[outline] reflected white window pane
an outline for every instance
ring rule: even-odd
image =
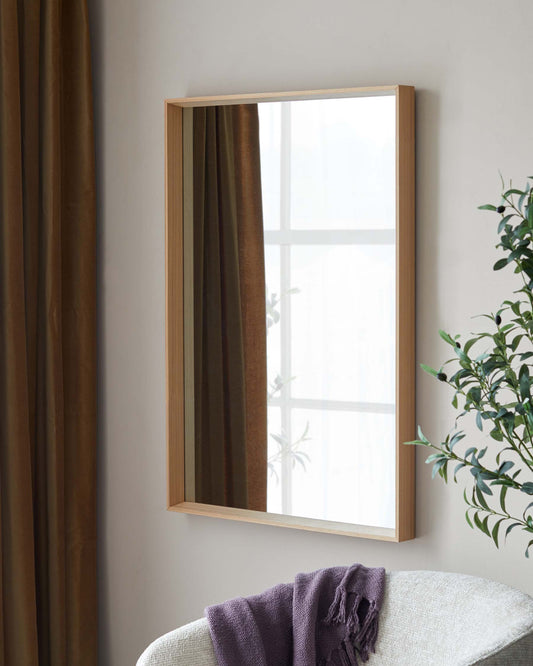
[[[395,403],[395,245],[382,245],[310,246],[291,247],[291,284],[299,289],[299,293],[293,296],[291,302],[291,374],[295,377],[291,385],[292,397],[322,400]]]
[[[394,96],[379,96],[342,99],[296,101],[290,103],[291,115],[291,215],[290,226],[294,229],[379,229],[395,227],[395,151],[396,101]]]
[[[275,397],[279,398],[279,392],[276,388],[282,380],[281,351],[281,327],[280,322],[282,302],[282,293],[280,281],[280,251],[279,247],[271,245],[265,247],[266,300],[267,314],[267,363],[268,393],[270,398]]]
[[[395,252],[395,97],[378,97],[260,104],[262,181],[265,228],[265,252],[267,295],[267,361],[269,388],[268,512],[390,528],[395,526],[395,303],[396,279]]]
[[[293,446],[292,496],[291,515],[390,528],[394,528],[395,522],[395,415],[292,409],[292,439],[294,444],[305,432],[307,440]]]
[[[262,103],[258,105],[260,130],[260,149],[263,211],[264,228],[268,230],[280,229],[280,161],[281,139],[281,105],[277,103]]]
[[[282,513],[282,448],[278,440],[283,436],[281,425],[281,411],[279,407],[274,407],[270,406],[268,409],[268,468],[267,491],[267,511],[274,513]]]

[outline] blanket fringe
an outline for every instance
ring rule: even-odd
[[[324,624],[328,625],[331,624],[338,624],[346,622],[347,600],[347,592],[345,586],[339,585],[336,590],[334,599],[328,611],[328,613],[324,620]],[[360,600],[356,599],[355,604],[358,608]]]
[[[350,604],[351,608],[348,612],[348,592],[343,584],[337,588],[334,599],[323,622],[326,625],[333,625],[346,624],[345,636],[340,645],[336,648],[324,659],[320,661],[320,666],[359,666],[359,659],[363,662],[367,661],[371,652],[374,652],[378,633],[379,621],[379,612],[374,601],[370,602],[361,595],[351,595]],[[358,612],[363,601],[369,603],[362,625],[359,618]]]

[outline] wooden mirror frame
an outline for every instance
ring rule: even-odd
[[[169,99],[165,101],[166,293],[166,328],[167,508],[171,511],[396,542],[412,539],[415,535],[415,508],[414,447],[402,443],[414,439],[415,421],[415,125],[414,87],[394,85],[375,87]],[[189,107],[327,98],[369,96],[393,94],[396,98],[396,430],[396,523],[393,529],[328,521],[185,501],[185,397],[184,362],[184,309],[190,311],[191,304],[184,303],[183,248],[184,244],[183,211],[183,109]]]

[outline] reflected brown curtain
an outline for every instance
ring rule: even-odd
[[[95,461],[96,446],[95,263],[95,201],[92,112],[87,6],[84,0],[0,0],[0,574],[0,664],[7,666],[80,666],[97,664]]]
[[[193,115],[194,243],[194,278],[195,300],[194,324],[195,368],[195,435],[196,501],[206,503],[265,511],[267,475],[267,413],[265,280],[259,144],[259,124],[257,104],[195,108]]]

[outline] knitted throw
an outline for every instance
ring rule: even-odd
[[[384,596],[385,572],[384,568],[366,568],[358,563],[348,567],[334,567],[296,576],[294,583],[278,585],[260,594],[246,598],[239,598],[205,609],[218,666],[338,666],[355,666],[368,660],[370,653],[374,652],[378,631],[378,619]]]

